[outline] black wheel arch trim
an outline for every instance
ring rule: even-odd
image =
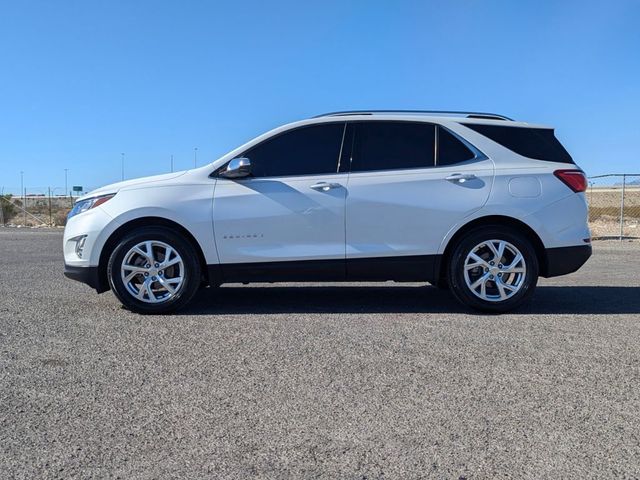
[[[454,234],[448,242],[438,262],[437,268],[438,276],[437,282],[439,286],[443,286],[447,284],[447,269],[451,254],[455,246],[464,235],[477,228],[496,227],[509,227],[517,230],[525,234],[532,244],[538,259],[540,270],[540,275],[546,277],[547,259],[546,249],[538,234],[527,224],[513,217],[497,215],[491,215],[477,218],[460,227]]]
[[[98,267],[99,285],[105,285],[107,290],[97,291],[101,293],[110,289],[107,277],[107,266],[111,253],[121,239],[136,228],[143,227],[164,227],[183,235],[189,243],[193,246],[200,264],[202,274],[206,277],[202,280],[208,284],[207,266],[202,248],[192,233],[182,225],[172,220],[162,217],[139,217],[123,224],[114,231],[109,237],[103,246],[100,255],[99,263]]]

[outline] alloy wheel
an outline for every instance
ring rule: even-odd
[[[504,240],[492,239],[477,244],[467,255],[464,264],[464,278],[467,286],[475,296],[483,300],[493,302],[502,302],[514,296],[524,286],[527,269],[523,255],[514,245]]]
[[[158,303],[165,302],[176,296],[183,287],[185,278],[185,269],[183,260],[176,250],[166,243],[155,240],[149,240],[139,243],[128,250],[123,259],[121,266],[121,279],[128,293],[138,300],[147,303]]]

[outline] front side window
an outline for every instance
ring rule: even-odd
[[[355,123],[355,138],[352,158],[351,171],[366,171],[427,168],[434,166],[435,136],[435,125],[422,122],[402,122],[372,121],[372,122]]]
[[[294,176],[301,175],[328,174],[337,172],[338,160],[345,124],[342,122],[301,127],[278,135],[259,144],[242,154],[251,160],[252,177],[260,177]]]

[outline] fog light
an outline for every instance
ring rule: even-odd
[[[75,252],[79,259],[83,257],[83,251],[85,244],[87,236],[88,235],[80,235],[82,236],[75,237],[70,240],[77,242],[76,243],[75,248]]]

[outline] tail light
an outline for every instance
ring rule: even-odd
[[[580,170],[554,170],[554,175],[559,179],[573,191],[577,193],[586,191],[587,187],[587,180],[585,174]]]

